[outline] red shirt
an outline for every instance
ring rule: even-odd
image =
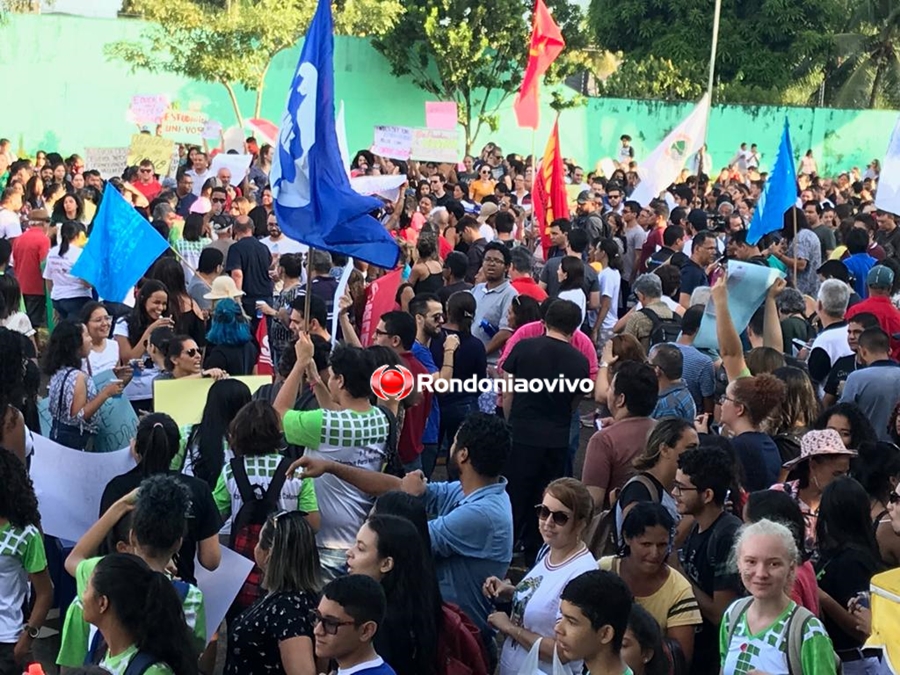
[[[532,277],[520,277],[510,282],[513,287],[518,291],[519,295],[525,295],[535,299],[539,304],[547,299],[548,295],[546,291],[542,289]]]
[[[162,192],[162,185],[156,180],[154,179],[145,184],[140,181],[133,182],[133,185],[137,191],[147,198],[148,201],[152,201]]]
[[[425,391],[420,394],[421,400],[416,404],[406,409],[403,424],[398,440],[398,452],[401,462],[407,464],[416,460],[422,453],[424,446],[422,439],[431,408],[432,392]],[[417,383],[421,375],[427,375],[428,371],[422,363],[410,352],[404,352],[401,356],[406,366],[412,373]]]
[[[46,260],[50,246],[50,240],[41,227],[35,226],[29,228],[21,235],[12,240],[13,256],[13,267],[23,295],[44,295],[44,283],[41,266],[42,262]]]
[[[445,238],[443,235],[439,235],[438,239],[439,251],[439,255],[442,260],[446,259],[449,254],[453,251],[453,248]]]
[[[663,237],[666,227],[655,227],[651,229],[646,240],[642,247],[638,266],[638,270],[642,273],[647,271],[646,262],[658,248],[663,246]]]
[[[900,332],[900,312],[892,304],[890,298],[882,296],[871,296],[856,304],[846,312],[845,319],[849,321],[853,317],[861,313],[870,313],[876,316],[880,326],[890,337],[891,349],[891,357],[895,360],[900,360],[900,340],[893,337]]]

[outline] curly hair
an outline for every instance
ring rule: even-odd
[[[257,400],[249,402],[240,409],[229,426],[229,443],[236,456],[256,456],[277,453],[283,445],[283,439],[280,422],[277,412],[269,402]]]
[[[779,405],[784,400],[786,393],[786,386],[782,381],[773,375],[767,374],[762,374],[751,377],[740,378],[732,383],[733,390],[736,401],[745,407],[750,421],[755,426],[760,425]]]
[[[0,517],[6,518],[13,526],[19,529],[24,529],[29,525],[40,526],[40,516],[37,499],[32,482],[24,464],[11,452],[0,446],[0,484],[3,488],[0,492]]]
[[[84,340],[83,335],[84,325],[70,320],[60,321],[51,334],[44,360],[44,371],[46,375],[51,376],[63,367],[80,369],[82,364],[81,352]]]
[[[144,479],[141,483],[132,517],[132,533],[139,544],[153,551],[155,555],[173,554],[186,532],[187,516],[191,503],[191,492],[175,476],[157,474]]]
[[[835,416],[842,416],[848,420],[851,438],[849,448],[858,449],[865,442],[874,443],[878,440],[877,435],[870,421],[866,415],[855,403],[838,403],[823,411],[814,423],[813,428],[817,430],[822,430],[828,428],[828,422]],[[897,413],[896,407],[894,413],[894,419]]]
[[[477,412],[469,414],[458,429],[455,445],[457,449],[466,448],[472,467],[479,475],[487,477],[496,477],[500,475],[506,462],[510,450],[511,440],[511,433],[508,425],[504,420],[495,416]]]

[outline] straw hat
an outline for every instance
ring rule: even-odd
[[[233,279],[227,275],[223,275],[215,278],[212,283],[210,292],[203,295],[206,300],[219,300],[227,298],[237,298],[244,295],[244,291],[238,290]]]
[[[816,456],[841,455],[854,457],[858,454],[856,450],[846,449],[839,433],[832,429],[808,431],[801,439],[801,453],[799,457],[784,463],[783,468],[790,469],[802,462]]]

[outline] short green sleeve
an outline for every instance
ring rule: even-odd
[[[801,651],[802,672],[807,673],[814,673],[818,675],[836,675],[836,668],[833,645],[819,618],[810,618],[806,626],[804,632]]]
[[[30,574],[38,573],[47,569],[47,562],[43,539],[39,532],[31,527],[26,539],[26,543],[22,557],[22,563],[25,570]]]
[[[205,608],[202,591],[194,585],[190,585],[188,592],[183,603],[183,606],[186,622],[191,629],[195,640],[195,645],[201,652],[206,646],[206,623]]]
[[[88,651],[90,636],[90,625],[84,620],[81,598],[93,571],[101,557],[94,557],[82,561],[77,567],[75,576],[76,584],[76,597],[70,605],[66,614],[61,636],[61,644],[57,660],[57,665],[71,667],[79,667],[83,665]]]
[[[231,510],[231,496],[228,490],[225,475],[226,467],[223,467],[217,480],[216,485],[213,491],[213,498],[217,508],[223,519],[229,517]]]
[[[318,512],[319,509],[313,479],[309,478],[303,478],[301,485],[301,490],[298,496],[297,505],[297,509],[308,514]]]
[[[314,449],[318,449],[321,441],[324,411],[319,409],[310,411],[288,411],[283,418],[283,426],[285,437],[288,443]]]

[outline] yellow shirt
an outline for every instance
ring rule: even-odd
[[[484,197],[495,194],[494,193],[496,182],[491,180],[486,183],[479,179],[474,181],[469,184],[469,196],[475,203],[481,203]]]

